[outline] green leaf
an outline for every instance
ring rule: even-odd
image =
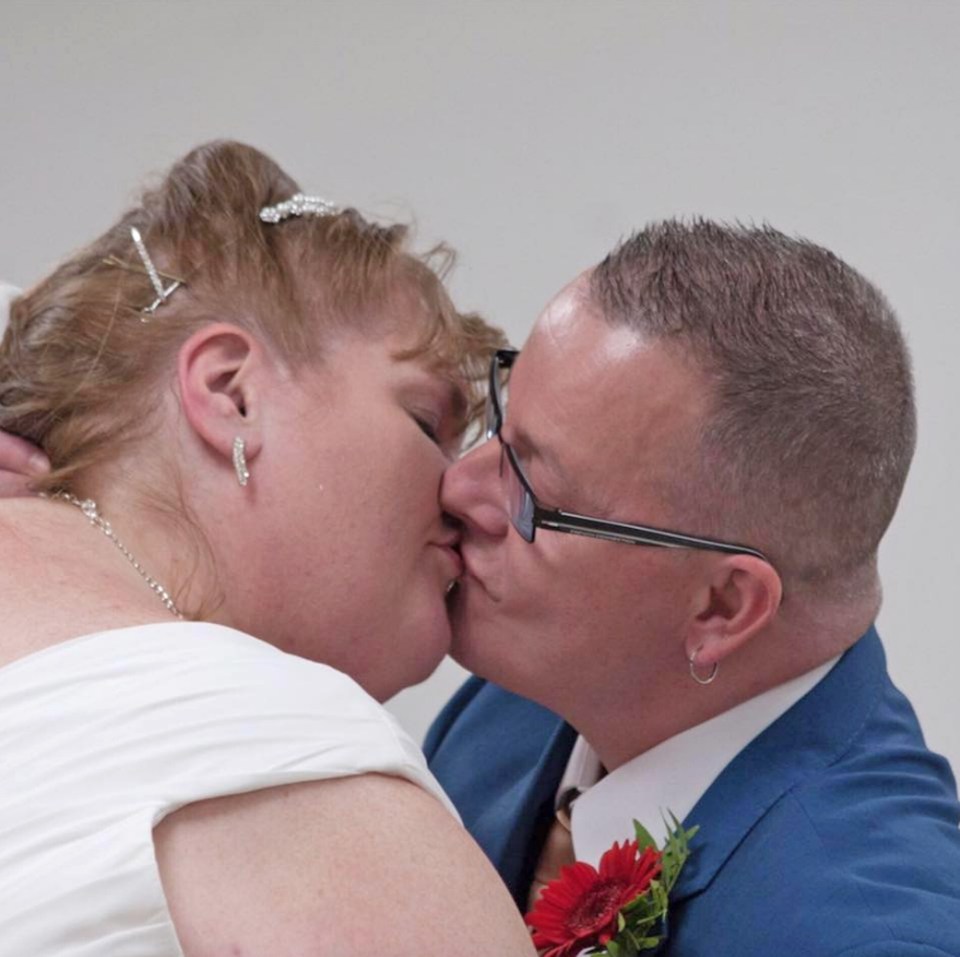
[[[645,899],[643,896],[638,896],[631,901],[621,907],[621,914],[630,914],[643,906]]]
[[[641,952],[657,948],[663,939],[662,933],[658,934],[669,908],[669,896],[690,854],[689,843],[699,831],[699,825],[686,829],[670,810],[661,814],[666,833],[661,852],[661,870],[658,879],[652,881],[647,891],[622,907],[618,916],[618,935],[608,943],[606,950],[597,949],[588,951],[598,957],[640,957]],[[637,820],[633,821],[638,845],[642,850],[651,847],[657,850],[657,845],[650,834]]]
[[[651,884],[651,890],[656,911],[659,912],[664,912],[667,908],[669,900],[667,890],[658,880]]]
[[[681,870],[689,856],[689,842],[699,829],[698,825],[685,830],[679,821],[673,813],[668,811],[663,817],[663,822],[668,831],[664,844],[662,863],[661,879],[668,892],[673,888],[679,876]]]
[[[637,937],[628,930],[624,932],[623,951],[625,957],[637,957],[638,951],[638,942]]]
[[[636,838],[640,852],[643,852],[648,846],[658,850],[658,846],[652,836],[641,823],[634,818],[633,822]]]
[[[649,908],[653,906],[653,902],[650,890],[638,896],[626,904],[621,909],[621,913],[631,914],[637,911],[646,912]]]

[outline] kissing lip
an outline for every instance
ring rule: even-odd
[[[475,571],[468,557],[464,554],[462,557],[463,563],[463,582],[471,581],[476,584],[490,598],[495,601],[499,600],[496,595],[490,592],[487,583],[483,577]]]
[[[464,572],[464,564],[460,552],[454,544],[435,542],[432,544],[447,556],[451,564],[452,570],[451,578],[460,578]]]

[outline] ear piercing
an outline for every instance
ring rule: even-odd
[[[245,440],[238,436],[234,439],[233,448],[233,463],[237,479],[240,486],[244,487],[248,484],[250,477],[250,473],[247,464],[245,453]]]
[[[702,648],[697,648],[688,659],[691,677],[700,685],[709,685],[716,679],[719,669],[719,662],[714,662],[709,674],[705,676],[698,673],[696,669],[696,658]]]

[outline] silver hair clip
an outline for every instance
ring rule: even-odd
[[[260,209],[259,218],[264,222],[274,224],[278,223],[288,218],[298,216],[316,216],[333,215],[339,212],[339,208],[333,203],[321,197],[297,193],[288,200]]]
[[[182,280],[175,279],[170,285],[164,288],[160,275],[153,262],[146,248],[140,233],[136,227],[130,227],[130,233],[134,244],[155,291],[157,296],[153,303],[141,310],[144,314],[153,315],[158,307],[163,304],[176,289],[183,285]]]

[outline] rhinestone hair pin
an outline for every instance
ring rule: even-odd
[[[153,262],[146,248],[139,230],[135,227],[130,227],[130,233],[135,247],[156,293],[156,299],[148,306],[140,311],[150,317],[155,313],[156,309],[166,301],[174,291],[184,284],[182,280],[175,279],[165,289],[160,275]]]
[[[156,294],[155,300],[148,306],[141,309],[141,321],[147,323],[157,308],[161,305],[179,288],[186,285],[186,280],[158,271],[146,248],[145,244],[139,231],[136,227],[131,227],[129,231],[144,271],[148,277]],[[102,260],[105,264],[140,274],[141,270],[136,266],[125,261],[111,254]],[[170,284],[164,288],[163,279],[169,280]]]
[[[274,224],[279,223],[288,218],[299,216],[316,216],[333,215],[339,212],[339,208],[333,203],[321,197],[297,193],[289,199],[271,206],[263,207],[258,214],[262,222]]]

